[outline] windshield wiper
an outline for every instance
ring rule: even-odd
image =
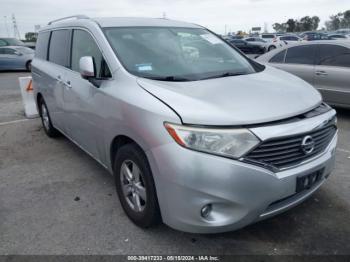
[[[165,77],[158,76],[160,77],[156,76],[143,76],[146,78],[154,80],[165,81],[170,81],[174,82],[179,81],[177,82],[186,81],[190,81],[192,80],[187,78],[176,76],[163,76]]]
[[[198,80],[202,80],[211,79],[218,78],[227,77],[234,76],[245,75],[248,73],[242,72],[225,72],[220,74],[207,77],[205,77]]]

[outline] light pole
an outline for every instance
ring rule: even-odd
[[[9,33],[8,27],[7,24],[7,16],[4,16],[4,22],[7,34],[8,38],[10,36]]]

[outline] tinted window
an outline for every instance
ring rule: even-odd
[[[40,58],[46,60],[47,58],[48,44],[50,36],[50,32],[41,32],[40,34],[39,32],[38,39],[36,45],[35,53],[35,57]]]
[[[55,30],[57,31],[52,31],[50,40],[49,55],[49,61],[65,67],[69,67],[69,34],[69,30]]]
[[[93,58],[97,77],[110,77],[111,75],[106,63],[103,58],[102,54],[99,49],[97,45],[92,37],[88,32],[81,30],[74,30],[73,33],[72,51],[71,68],[73,70],[79,72],[79,61],[81,57],[86,56],[90,56]]]
[[[273,35],[262,35],[262,38],[269,39],[275,38],[275,36]]]
[[[253,38],[246,38],[248,39],[244,39],[249,42],[254,42],[256,40]]]
[[[13,49],[9,48],[4,48],[3,50],[3,54],[7,54],[12,55],[16,53],[17,52]]]
[[[276,55],[271,58],[269,62],[272,63],[282,63],[284,62],[284,58],[285,56],[286,50],[284,50],[280,52],[276,54]]]
[[[300,64],[310,64],[310,65],[314,64],[315,52],[316,48],[315,45],[303,45],[305,46],[300,46],[289,48],[286,55],[285,63]]]
[[[1,39],[0,40],[0,46],[6,46],[7,44],[7,42]]]
[[[335,66],[346,67],[350,67],[350,49],[347,48],[342,46],[332,45],[320,45],[320,48],[319,65]]]

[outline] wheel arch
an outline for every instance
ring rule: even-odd
[[[126,135],[119,135],[115,137],[114,138],[110,145],[109,156],[111,165],[111,169],[113,172],[114,168],[114,163],[115,157],[121,147],[127,144],[134,144],[137,146],[145,153],[145,151],[140,144],[130,137]]]

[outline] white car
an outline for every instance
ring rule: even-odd
[[[295,43],[302,40],[301,38],[295,35],[284,35],[282,36],[278,36],[273,39],[269,44],[267,47],[267,51],[270,51],[277,48],[283,47],[291,43]]]

